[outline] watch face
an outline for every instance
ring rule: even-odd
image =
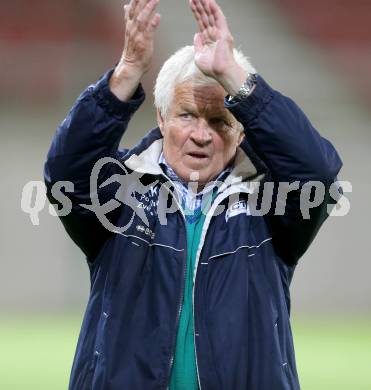
[[[239,94],[240,95],[242,99],[247,97],[249,94],[251,89],[250,86],[247,86],[245,85],[240,89]]]
[[[253,74],[249,74],[248,78],[247,79],[238,92],[237,97],[242,100],[249,96],[252,89],[256,82],[255,76]]]
[[[235,96],[229,96],[228,101],[228,102],[235,103],[240,102],[240,101],[245,99],[246,98],[250,95],[253,88],[256,83],[256,78],[254,74],[249,74],[247,79],[241,87]]]

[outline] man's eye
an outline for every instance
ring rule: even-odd
[[[194,115],[193,114],[188,112],[183,112],[185,113],[181,113],[180,116],[180,117],[184,119],[189,120],[194,118]]]
[[[210,119],[210,124],[212,125],[216,125],[220,126],[221,125],[226,126],[230,126],[230,123],[228,121],[221,117],[216,117],[218,118],[214,118]]]

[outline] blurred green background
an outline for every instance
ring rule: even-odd
[[[2,319],[0,327],[0,343],[1,347],[0,364],[0,388],[16,390],[36,390],[45,389],[62,390],[67,389],[71,365],[79,330],[81,318],[77,315],[63,315],[47,316],[42,315]],[[343,318],[339,317],[330,319],[320,318],[305,318],[295,319],[292,324],[296,349],[297,363],[301,384],[303,390],[371,390],[371,318]]]
[[[122,0],[57,0],[11,1],[0,1],[0,200],[0,390],[51,390],[66,389],[79,330],[89,291],[89,274],[83,255],[67,236],[60,222],[48,213],[48,202],[39,215],[39,225],[33,225],[28,214],[21,210],[22,189],[30,180],[43,181],[43,163],[53,135],[80,92],[116,63],[120,55],[123,38]],[[369,245],[371,211],[369,197],[371,190],[370,170],[371,164],[371,31],[369,27],[371,2],[362,0],[220,0],[238,47],[248,55],[260,74],[275,88],[296,101],[319,131],[335,145],[344,163],[339,179],[352,182],[353,192],[345,194],[352,207],[346,216],[329,218],[296,269],[291,288],[293,327],[299,375],[303,390],[371,390],[371,259]],[[132,121],[122,142],[127,147],[134,145],[149,129],[156,125],[151,92],[157,72],[164,60],[178,48],[192,42],[196,26],[186,1],[161,0],[158,8],[163,17],[156,37],[155,54],[151,69],[142,81],[148,98]]]

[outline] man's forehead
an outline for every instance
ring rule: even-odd
[[[205,109],[211,109],[220,111],[225,112],[224,102],[224,98],[226,94],[225,90],[219,85],[202,85],[189,81],[176,85],[173,101],[174,105],[185,105],[190,104],[199,106]]]

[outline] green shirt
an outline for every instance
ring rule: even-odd
[[[206,212],[202,212],[200,207],[193,212],[186,210],[187,250],[187,258],[184,294],[182,306],[177,333],[176,346],[170,381],[170,390],[199,390],[198,383],[196,361],[195,353],[194,336],[193,303],[192,305],[193,278],[194,268],[197,251],[199,245]],[[206,202],[204,210],[208,209],[210,202]]]

